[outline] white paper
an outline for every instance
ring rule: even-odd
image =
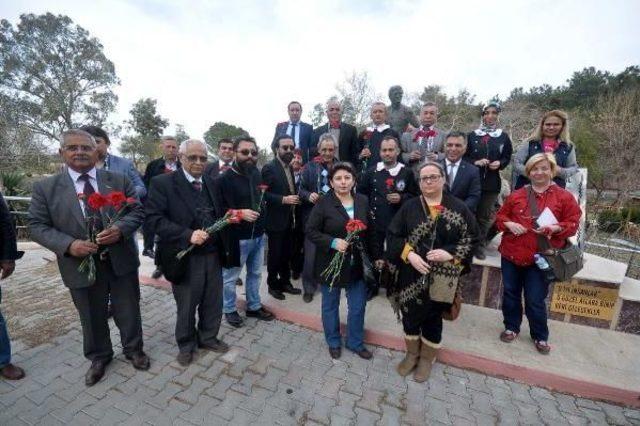
[[[549,226],[558,224],[558,220],[557,219],[551,210],[547,207],[545,207],[545,208],[541,213],[537,220],[538,226],[541,227]]]

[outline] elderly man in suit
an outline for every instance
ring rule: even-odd
[[[7,278],[12,274],[15,268],[15,261],[23,256],[23,252],[17,250],[16,236],[13,222],[7,205],[1,193],[0,194],[0,280]],[[11,363],[11,349],[9,336],[5,321],[1,311],[0,312],[0,377],[10,380],[18,380],[24,377],[25,374],[23,369]],[[0,304],[2,299],[1,287],[0,289]]]
[[[475,213],[481,196],[481,185],[479,168],[463,159],[467,146],[466,133],[454,131],[447,134],[445,142],[445,158],[441,163],[444,167],[447,183],[447,188],[452,195],[463,201],[472,212]]]
[[[276,127],[272,144],[275,144],[277,137],[284,134],[291,136],[294,141],[295,148],[300,151],[302,155],[303,163],[306,163],[313,154],[310,150],[313,137],[313,127],[309,124],[301,121],[302,107],[298,101],[291,101],[288,105],[287,109],[289,117],[288,121],[281,122],[276,125]]]
[[[285,299],[284,293],[289,293],[294,295],[301,294],[301,290],[293,287],[291,280],[291,271],[289,263],[293,252],[293,234],[295,210],[300,203],[300,199],[297,193],[291,161],[293,160],[295,147],[292,137],[288,135],[278,135],[274,143],[275,158],[262,168],[262,182],[268,186],[265,192],[266,212],[266,229],[268,238],[267,281],[270,295],[279,300]]]
[[[193,354],[198,347],[217,352],[226,352],[229,346],[218,338],[222,315],[223,286],[220,256],[225,254],[218,235],[211,236],[202,229],[211,225],[224,214],[215,198],[213,180],[204,171],[207,160],[206,146],[202,141],[190,139],[181,143],[179,150],[182,168],[175,173],[156,176],[152,180],[148,199],[145,207],[149,224],[158,236],[158,256],[166,277],[172,282],[172,288],[177,307],[177,317],[175,335],[179,350],[177,361],[184,367],[192,362]],[[175,257],[179,251],[187,249],[191,244],[196,246],[181,262]],[[196,312],[199,320],[196,326]]]
[[[113,223],[109,223],[108,216],[113,217],[115,210],[108,206],[97,209],[86,200],[95,192],[104,195],[114,192],[122,192],[126,197],[135,199],[136,193],[132,184],[125,175],[95,168],[97,156],[95,139],[88,132],[74,129],[62,132],[60,153],[66,165],[61,173],[35,183],[28,215],[30,236],[34,241],[55,252],[63,282],[69,289],[82,324],[84,356],[92,362],[85,376],[85,384],[90,387],[101,379],[114,354],[111,342],[107,314],[107,303],[110,296],[113,307],[115,322],[120,331],[123,353],[136,369],[145,370],[149,368],[149,358],[143,351],[143,342],[139,301],[140,293],[138,278],[139,261],[133,234],[145,218],[141,203],[136,202],[130,203],[123,215]],[[95,267],[95,277],[79,270],[79,266],[87,256],[93,256]],[[95,233],[95,241],[87,236]]]
[[[339,161],[346,161],[351,163],[355,167],[358,163],[359,153],[360,155],[357,129],[352,125],[345,123],[341,121],[342,115],[342,108],[340,103],[334,100],[330,100],[326,106],[326,112],[329,122],[315,129],[312,145],[313,149],[313,156],[316,155],[318,142],[322,134],[329,133],[333,135],[338,144],[338,151],[335,153]]]
[[[96,164],[96,168],[124,174],[131,182],[136,190],[137,198],[141,200],[146,196],[147,192],[146,187],[139,172],[135,167],[132,161],[122,157],[117,156],[108,152],[110,145],[110,140],[107,133],[101,128],[97,126],[87,125],[80,128],[93,136],[96,142],[98,159]]]
[[[443,149],[445,136],[445,132],[435,127],[437,119],[437,106],[432,102],[427,102],[422,106],[420,114],[420,127],[404,133],[401,138],[402,161],[416,172],[420,163],[426,160],[435,161],[441,161],[444,157]]]

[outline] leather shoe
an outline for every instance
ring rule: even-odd
[[[198,346],[203,349],[208,350],[219,353],[225,353],[229,350],[229,346],[226,343],[219,339],[216,338],[211,341],[206,343],[200,343]]]
[[[364,348],[363,349],[356,351],[352,351],[356,354],[363,359],[369,360],[370,359],[374,356],[373,355],[368,349]]]
[[[193,359],[193,353],[191,352],[181,352],[177,355],[176,359],[178,363],[182,366],[186,367],[190,365]]]
[[[153,259],[154,257],[155,259],[155,254],[153,249],[144,249],[142,253],[142,255]]]
[[[99,382],[104,375],[106,367],[111,361],[111,359],[107,360],[94,360],[85,375],[85,386],[92,386]]]
[[[339,347],[335,348],[331,348],[330,346],[329,351],[330,355],[332,359],[339,359],[341,356],[341,348]]]
[[[151,277],[154,279],[159,279],[163,274],[161,270],[157,268],[152,272]]]
[[[274,298],[278,300],[285,300],[285,296],[282,291],[273,288],[269,288],[268,293]]]
[[[247,317],[253,317],[258,319],[259,320],[267,321],[271,321],[275,318],[273,314],[261,307],[260,309],[256,310],[247,310],[246,313]]]
[[[232,326],[236,328],[244,327],[244,323],[241,317],[238,313],[239,312],[235,311],[230,313],[225,313],[225,317],[227,322]]]
[[[305,303],[309,303],[312,302],[313,298],[313,294],[309,293],[304,293],[302,298]]]
[[[23,369],[10,363],[0,369],[0,376],[8,380],[19,380],[21,379],[26,375]]]
[[[138,370],[145,371],[150,368],[150,358],[142,351],[134,353],[125,355],[126,360],[130,360],[133,367]]]
[[[287,293],[294,295],[298,295],[302,293],[302,290],[299,289],[294,287],[291,283],[287,283],[282,286],[282,292]]]

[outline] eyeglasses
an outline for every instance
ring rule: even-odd
[[[202,163],[206,163],[208,159],[206,156],[190,155],[185,157],[188,158],[186,159],[190,162],[194,163],[198,161]]]
[[[249,156],[250,155],[254,157],[257,157],[258,155],[258,151],[256,150],[243,149],[238,151],[241,154],[245,156]]]
[[[280,149],[284,151],[293,151],[295,150],[295,146],[291,145],[285,145],[280,147]]]
[[[422,176],[418,179],[422,183],[432,182],[436,181],[442,177],[443,176],[437,175],[430,175],[426,176]]]
[[[93,151],[96,147],[89,145],[64,145],[63,150],[70,152],[75,152],[80,151],[85,152],[89,152]]]

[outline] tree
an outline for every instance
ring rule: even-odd
[[[356,72],[354,71],[344,79],[346,80],[335,87],[339,94],[338,98],[342,106],[342,114],[343,120],[352,124],[360,130],[366,127],[370,121],[370,109],[372,105],[376,100],[381,99],[381,95],[377,94],[370,81],[367,71]]]
[[[180,143],[184,141],[189,139],[190,137],[186,132],[183,125],[181,124],[176,124],[176,126],[175,137],[179,144]]]
[[[222,122],[215,122],[203,135],[204,140],[207,144],[212,150],[217,150],[218,141],[223,138],[233,138],[244,135],[248,135],[248,132],[240,127]]]
[[[311,123],[314,128],[319,126],[324,121],[325,115],[325,108],[322,104],[318,103],[313,106],[312,111],[309,111],[308,116]]]
[[[125,122],[127,129],[135,133],[124,137],[120,150],[123,154],[131,157],[132,161],[137,164],[142,161],[148,161],[157,155],[158,147],[158,141],[164,129],[168,126],[169,122],[158,114],[156,110],[157,100],[149,98],[143,98],[136,102],[132,107],[130,111],[131,119]]]
[[[48,13],[43,15],[22,14],[16,29],[6,20],[0,20],[0,93],[6,97],[6,106],[19,115],[21,123],[34,134],[42,135],[50,139],[56,139],[63,130],[87,123],[101,125],[118,101],[112,89],[119,84],[113,63],[105,56],[100,42],[66,16]]]
[[[425,86],[422,93],[419,97],[419,102],[412,105],[418,115],[421,105],[427,102],[434,102],[438,108],[438,126],[446,131],[457,130],[463,131],[470,130],[477,125],[480,116],[481,106],[474,103],[475,101],[475,96],[470,94],[467,90],[463,89],[459,91],[457,96],[449,96],[443,92],[442,87],[438,85]]]

